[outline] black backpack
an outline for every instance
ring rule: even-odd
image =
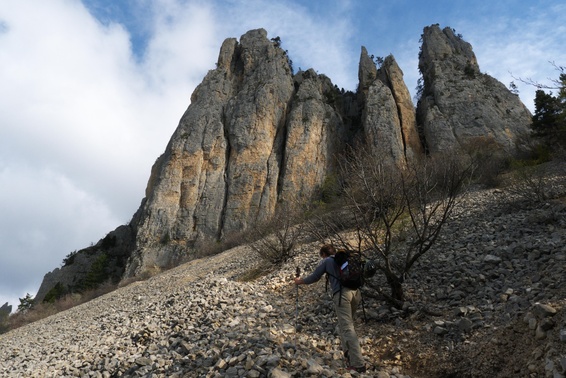
[[[335,254],[333,258],[339,269],[339,277],[337,277],[343,287],[355,290],[363,286],[364,282],[364,262],[363,262],[360,254],[358,254],[346,251],[340,251]]]

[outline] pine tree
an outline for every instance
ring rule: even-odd
[[[34,299],[28,292],[24,298],[19,298],[20,303],[18,306],[17,312],[23,313],[30,309],[33,305],[34,303]]]
[[[553,80],[554,86],[545,88],[555,90],[556,94],[547,93],[541,89],[536,91],[535,100],[535,112],[532,118],[532,127],[534,135],[538,137],[544,138],[550,147],[566,147],[566,76],[565,67],[556,67],[560,70],[559,80]]]

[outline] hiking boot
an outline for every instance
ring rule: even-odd
[[[367,370],[365,366],[360,367],[356,367],[350,366],[346,369],[349,371],[354,371],[360,373],[365,373]]]

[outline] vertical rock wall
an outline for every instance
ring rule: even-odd
[[[327,102],[335,90],[328,78],[313,71],[302,72],[293,77],[287,55],[279,46],[278,42],[269,40],[264,29],[250,31],[242,36],[239,43],[234,39],[227,39],[221,49],[216,69],[211,71],[193,93],[190,106],[185,113],[165,152],[154,165],[146,193],[146,198],[134,220],[137,232],[136,247],[125,272],[126,276],[135,275],[153,265],[161,266],[170,264],[198,243],[213,242],[234,232],[245,230],[253,222],[271,219],[279,200],[307,200],[322,183],[332,164],[332,158],[342,144],[341,130],[343,124],[340,114]]]
[[[531,118],[531,114],[517,96],[509,91],[504,85],[488,75],[481,73],[472,46],[448,28],[441,29],[437,24],[424,28],[422,48],[419,58],[419,65],[424,81],[424,90],[418,105],[418,121],[422,126],[426,143],[430,152],[434,152],[466,146],[479,138],[491,139],[505,151],[512,154],[515,150],[517,140],[528,134]]]
[[[409,91],[403,79],[403,73],[392,55],[385,58],[381,67],[377,69],[374,62],[369,58],[366,48],[362,47],[358,76],[360,81],[360,94],[363,99],[362,123],[364,128],[366,142],[381,153],[391,157],[401,166],[409,159],[416,158],[422,158],[423,148],[418,133],[415,111]]]
[[[99,255],[117,256],[115,261],[127,261],[127,265],[113,268],[114,275],[123,268],[123,277],[131,277],[151,268],[170,265],[194,249],[246,229],[251,223],[271,219],[279,201],[310,200],[336,168],[336,162],[347,146],[361,140],[403,166],[409,159],[425,159],[425,147],[429,153],[462,147],[478,138],[493,139],[502,150],[512,153],[518,140],[529,132],[530,114],[518,98],[492,77],[481,73],[471,46],[451,29],[433,25],[424,29],[422,48],[419,59],[424,85],[416,112],[402,73],[393,56],[386,57],[378,68],[363,46],[358,71],[359,84],[357,93],[339,91],[329,78],[310,69],[293,75],[287,53],[280,48],[280,38],[268,39],[264,29],[249,31],[238,40],[227,38],[221,47],[216,68],[209,72],[191,96],[191,102],[165,150],[152,167],[145,198],[126,230],[111,232],[117,245],[109,249],[101,241],[95,250],[86,248],[79,252],[76,260],[85,263],[63,267],[47,274],[39,292],[45,294],[58,283],[79,282],[82,270],[87,271]]]

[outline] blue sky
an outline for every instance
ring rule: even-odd
[[[549,61],[566,66],[566,5],[562,0],[442,1],[383,0],[379,1],[175,0],[0,0],[0,306],[7,301],[15,307],[26,293],[35,294],[45,273],[59,266],[67,254],[96,242],[116,227],[129,221],[141,201],[153,162],[163,151],[181,116],[189,104],[191,94],[209,69],[213,70],[222,41],[230,36],[238,38],[248,30],[263,27],[271,38],[279,36],[293,61],[295,70],[312,68],[330,77],[340,88],[355,90],[360,49],[363,44],[375,57],[393,54],[404,72],[407,86],[413,93],[419,76],[417,68],[420,36],[424,27],[435,23],[453,28],[472,44],[481,70],[508,85],[516,77],[529,78],[544,83],[558,76]],[[515,80],[524,104],[533,111],[534,89]]]

